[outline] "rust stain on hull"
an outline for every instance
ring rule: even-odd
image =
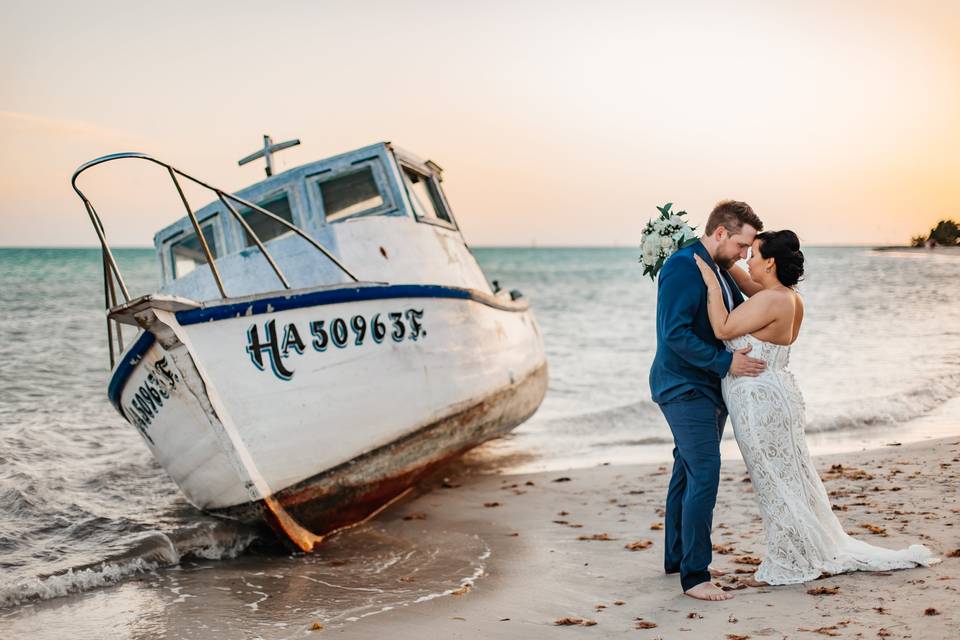
[[[265,500],[216,510],[215,514],[247,521],[265,520],[281,539],[308,553],[329,533],[370,519],[408,492],[414,484],[441,466],[481,443],[506,433],[530,417],[538,408],[545,394],[547,385],[547,367],[546,363],[532,373],[482,400],[393,442],[278,492]]]

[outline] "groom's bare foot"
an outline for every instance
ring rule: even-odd
[[[708,581],[698,584],[685,592],[686,595],[696,599],[710,601],[719,601],[732,599],[734,596],[725,592],[711,582]]]
[[[728,572],[721,569],[717,569],[711,566],[708,570],[711,577],[716,578],[721,577],[727,575]]]
[[[769,586],[769,583],[762,581],[757,580],[752,577],[740,578],[740,583],[744,584],[749,587],[762,587]]]

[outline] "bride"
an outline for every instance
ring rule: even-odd
[[[766,540],[766,555],[748,586],[793,584],[813,580],[825,573],[832,574],[861,570],[879,571],[939,563],[922,544],[894,550],[873,546],[847,535],[832,510],[828,497],[808,451],[804,436],[804,403],[798,387],[787,367],[791,346],[798,337],[804,314],[803,302],[793,287],[802,276],[804,259],[795,232],[784,230],[757,234],[748,262],[749,274],[735,265],[730,272],[749,300],[728,313],[716,274],[699,256],[695,256],[708,291],[708,315],[715,334],[731,351],[751,345],[751,355],[767,362],[766,371],[757,377],[726,376],[722,381],[723,397],[731,417],[735,436],[754,486]]]

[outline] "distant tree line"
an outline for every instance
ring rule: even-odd
[[[911,245],[915,247],[934,246],[960,246],[960,225],[956,222],[952,220],[941,220],[930,232],[927,236],[920,235],[916,236],[911,239]]]

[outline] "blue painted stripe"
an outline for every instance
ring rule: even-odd
[[[110,401],[121,414],[125,416],[120,403],[120,396],[132,371],[155,341],[155,337],[150,331],[142,331],[136,340],[122,356],[120,361],[111,377],[108,387],[108,397]]]
[[[513,301],[503,301],[490,294],[474,290],[436,285],[409,285],[354,286],[295,294],[274,296],[241,303],[228,303],[177,312],[176,316],[181,325],[187,325],[299,308],[369,300],[407,298],[438,298],[471,300],[491,307],[510,312],[522,312],[528,310],[530,304],[524,299]],[[143,331],[125,353],[115,369],[108,386],[108,398],[122,415],[120,396],[132,371],[155,340],[155,336],[148,331]]]
[[[366,286],[358,287],[354,286],[293,294],[282,294],[245,302],[221,304],[176,312],[176,317],[181,326],[232,318],[251,316],[299,308],[373,300],[405,298],[437,298],[470,300],[498,309],[511,312],[525,312],[529,307],[527,300],[503,301],[490,294],[470,289],[435,285],[405,285]]]

